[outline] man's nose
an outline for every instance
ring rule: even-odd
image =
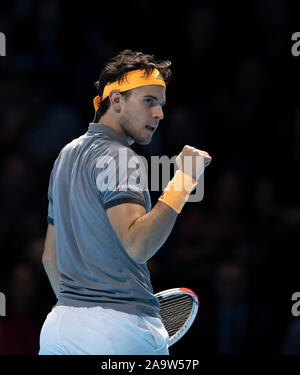
[[[159,120],[162,120],[164,117],[163,111],[161,106],[159,105],[158,105],[154,107],[154,111],[153,116],[154,117]]]

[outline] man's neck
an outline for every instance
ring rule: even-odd
[[[131,137],[128,136],[128,135],[123,129],[117,120],[106,114],[105,114],[99,119],[98,124],[102,124],[110,127],[116,131],[118,133],[124,137],[125,137],[129,145],[133,144],[134,142]]]

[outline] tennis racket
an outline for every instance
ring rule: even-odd
[[[191,290],[187,288],[173,288],[155,294],[159,301],[160,305],[160,315],[163,323],[169,335],[169,347],[181,339],[191,326],[197,314],[199,302],[196,294]]]

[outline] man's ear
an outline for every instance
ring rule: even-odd
[[[121,95],[119,91],[117,90],[112,90],[109,95],[109,99],[111,104],[111,106],[115,111],[119,113],[121,109]]]

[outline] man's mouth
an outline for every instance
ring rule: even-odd
[[[155,126],[146,125],[145,127],[147,127],[145,128],[152,132],[154,132],[155,128]]]

